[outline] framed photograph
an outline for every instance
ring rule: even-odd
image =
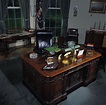
[[[105,1],[97,0],[91,0],[90,3],[89,12],[94,13],[105,13],[106,2]]]

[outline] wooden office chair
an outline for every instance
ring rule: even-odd
[[[78,38],[79,34],[78,33],[78,29],[73,28],[69,28],[67,33],[67,37],[66,40],[69,41],[74,41],[76,45],[77,43],[78,45]]]

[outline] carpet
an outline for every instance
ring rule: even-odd
[[[42,105],[39,102],[27,88],[27,86],[26,88],[22,82],[22,62],[20,57],[16,57],[18,58],[14,58],[10,59],[0,62],[0,105]]]
[[[0,62],[0,105],[41,105],[41,104],[28,89],[22,82],[22,62],[20,57],[16,57],[18,58],[14,58],[10,59]],[[96,81],[93,82],[86,87],[83,87],[83,86],[77,89],[68,95],[66,100],[63,101],[58,104],[59,105],[106,105],[106,100],[105,102],[106,96],[106,90],[105,92],[106,86],[106,72],[105,74],[103,70],[102,70],[98,71],[98,72]]]
[[[22,63],[20,58],[18,57],[14,58],[13,58],[6,60],[0,62],[0,68],[2,71],[4,73],[11,83],[11,84],[15,84],[19,83],[22,79]]]
[[[0,89],[0,105],[27,105],[27,104],[22,98],[22,97],[17,90],[14,85],[11,85],[11,84],[4,74],[3,75],[2,71],[0,71],[0,86],[1,84]]]

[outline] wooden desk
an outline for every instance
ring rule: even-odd
[[[34,35],[31,33],[27,32],[23,32],[23,33],[9,34],[4,34],[0,35],[0,52],[4,53],[6,56],[8,55],[9,51],[9,45],[10,43],[14,43],[18,40],[28,40],[28,44],[31,44],[31,37]]]
[[[101,55],[100,53],[93,51],[94,55],[92,56],[82,56],[84,57],[76,62],[77,63],[70,64],[66,66],[60,63],[58,63],[58,68],[55,70],[48,70],[48,71],[41,69],[46,65],[45,58],[46,60],[46,56],[39,56],[39,57],[35,59],[31,59],[29,58],[29,54],[25,54],[21,56],[23,63],[23,80],[26,85],[38,99],[43,105],[55,105],[61,101],[67,98],[68,93],[72,92],[72,91],[81,86],[85,86],[87,85],[96,79],[97,67],[97,65],[99,58]]]

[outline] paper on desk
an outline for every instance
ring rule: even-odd
[[[79,50],[77,57],[78,56],[79,56],[83,55],[84,51],[85,50]]]
[[[46,51],[52,52],[56,52],[61,51],[61,49],[55,46],[50,47],[44,49],[48,50]]]

